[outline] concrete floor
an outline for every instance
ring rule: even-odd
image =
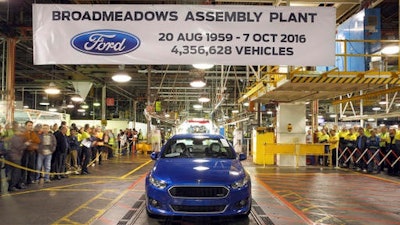
[[[252,212],[248,219],[228,218],[166,218],[154,219],[148,218],[144,210],[144,179],[152,164],[149,155],[138,155],[118,157],[105,161],[100,165],[89,168],[91,175],[71,175],[67,178],[49,183],[32,184],[26,189],[2,195],[0,199],[0,225],[92,224],[94,225],[125,224],[245,224],[249,225],[256,224],[296,225],[307,224],[347,224],[351,225],[372,224],[400,224],[400,179],[396,177],[390,177],[383,174],[377,175],[370,175],[342,169],[314,167],[286,168],[271,166],[254,165],[250,159],[243,163],[252,176],[253,188],[253,205]]]

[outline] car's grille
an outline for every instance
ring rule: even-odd
[[[223,198],[227,196],[229,192],[229,190],[225,187],[172,187],[169,191],[170,195],[174,197],[189,198]]]
[[[171,205],[172,209],[177,212],[196,213],[215,213],[222,212],[224,211],[226,206],[224,205],[206,206],[197,206],[179,205]]]

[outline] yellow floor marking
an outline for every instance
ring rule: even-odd
[[[130,191],[132,191],[133,190],[129,188],[127,189],[126,189],[118,196],[105,207],[104,209],[100,210],[99,211],[99,212],[90,219],[89,224],[91,224],[95,219],[100,217],[102,215],[110,208],[118,202],[124,195]],[[147,176],[142,176],[139,180],[134,183],[137,183],[141,180],[145,178]]]
[[[68,218],[70,217],[79,211],[84,208],[88,208],[87,206],[91,203],[97,199],[106,192],[101,191],[103,192],[101,192],[92,198],[85,202],[85,203],[78,207],[74,210],[69,213],[52,224],[59,224],[63,221],[72,221]],[[90,220],[87,222],[90,223]]]
[[[105,179],[120,179],[120,176],[104,176],[100,175],[98,176],[87,175],[83,176],[75,176],[68,178],[71,179],[96,179],[100,178]]]
[[[370,177],[371,178],[388,182],[398,184],[400,184],[400,181],[399,181],[392,179],[371,174],[364,174],[353,171],[350,172],[353,172],[348,174],[328,173],[288,173],[280,172],[262,173],[258,173],[257,176],[261,178],[263,177],[261,176],[314,176],[318,175],[325,176],[357,176],[361,175]],[[346,171],[348,170],[343,169],[339,169],[341,170]]]
[[[120,179],[124,179],[133,173],[137,171],[148,164],[154,161],[152,160],[150,160],[142,164],[136,168],[124,175],[120,177]]]
[[[101,199],[103,194],[109,191],[110,190],[103,190],[101,193],[92,198],[82,205],[69,213],[55,222],[54,221],[53,225],[57,225],[62,224],[63,221],[69,221],[73,223],[74,224],[81,224],[71,221],[69,218],[73,215],[79,211],[84,208],[90,209],[88,206],[90,203],[98,199]],[[92,217],[85,224],[89,224],[93,222],[96,218],[98,218],[106,212],[109,208],[115,204],[127,193],[133,190],[128,188],[129,189],[126,189],[119,195],[115,198],[103,209],[96,209],[94,210],[98,212]],[[126,174],[116,179],[124,179],[133,173],[137,171],[148,164],[154,160],[149,160]],[[65,185],[63,188],[68,187],[75,186],[77,185]],[[56,188],[48,188],[48,190],[55,189],[59,190],[60,186]],[[145,178],[144,174],[140,179],[140,180]],[[99,182],[89,182],[92,183],[101,183]],[[79,189],[82,190],[88,190],[86,189]],[[78,185],[83,185],[81,184],[83,183],[79,184]]]
[[[393,183],[398,184],[400,184],[400,181],[390,179],[382,177],[381,177],[374,175],[368,174],[364,174],[362,175],[367,176],[371,178],[384,181]]]

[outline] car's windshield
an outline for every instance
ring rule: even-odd
[[[172,140],[167,143],[163,152],[161,156],[163,158],[186,158],[184,157],[191,158],[216,158],[233,159],[235,158],[235,154],[229,146],[228,142],[224,139],[209,139],[205,138],[197,139],[192,139],[188,138],[186,139],[182,139]]]

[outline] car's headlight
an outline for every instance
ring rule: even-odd
[[[151,175],[149,177],[149,182],[154,186],[159,189],[162,189],[166,188],[167,185],[165,181],[159,180],[155,178]]]
[[[250,177],[247,173],[244,178],[235,182],[231,184],[231,187],[234,189],[239,189],[247,185],[250,181]]]

